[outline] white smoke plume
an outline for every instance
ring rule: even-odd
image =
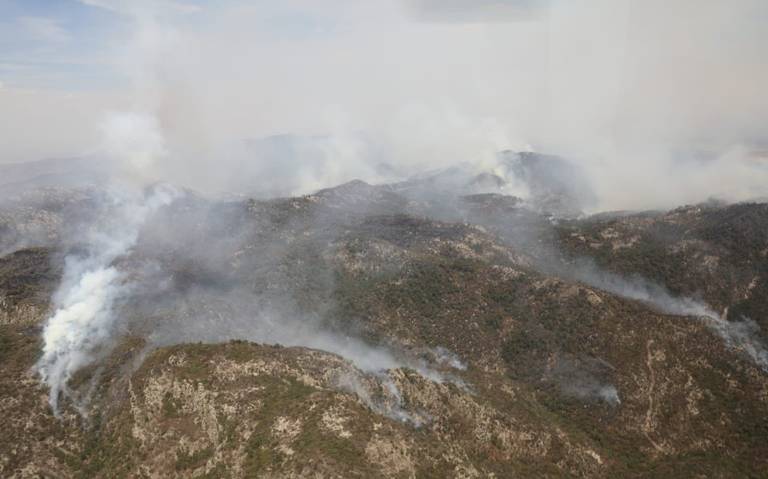
[[[411,424],[417,428],[431,419],[423,413],[410,412],[404,408],[402,395],[393,380],[384,372],[373,375],[374,383],[379,393],[376,398],[372,393],[372,384],[364,378],[351,374],[342,375],[336,379],[336,386],[340,389],[354,394],[368,407],[376,413],[397,421]]]
[[[78,370],[94,361],[109,343],[118,320],[114,311],[115,303],[126,294],[127,280],[114,262],[128,254],[137,241],[142,225],[157,209],[169,204],[179,193],[174,187],[159,185],[145,189],[141,183],[127,182],[122,176],[119,182],[106,189],[102,212],[96,224],[87,225],[82,237],[77,239],[84,251],[66,256],[62,281],[54,297],[55,311],[46,323],[43,333],[43,354],[36,366],[41,378],[50,387],[49,402],[57,413],[60,394],[68,392],[67,383]],[[110,159],[130,173],[128,180],[134,179],[163,154],[163,140],[152,118],[134,114],[113,114],[108,117],[104,127],[106,148],[110,153]]]
[[[155,116],[136,112],[121,112],[108,114],[103,125],[104,149],[109,157],[118,159],[119,173],[121,177],[127,176],[131,179],[141,182],[150,179],[145,176],[147,171],[156,165],[167,153],[165,142],[160,126]]]
[[[574,278],[585,283],[620,296],[650,304],[661,312],[666,314],[699,318],[731,348],[744,354],[762,369],[768,372],[768,350],[758,336],[759,326],[749,318],[743,318],[739,321],[730,321],[725,318],[726,314],[719,314],[703,301],[685,296],[676,297],[663,287],[653,283],[641,277],[627,278],[610,272],[598,270],[591,262],[580,262],[579,266],[568,273]]]
[[[597,395],[606,402],[615,406],[621,404],[621,401],[616,386],[611,385],[601,387],[598,391]]]
[[[54,411],[58,411],[59,394],[67,392],[67,383],[74,373],[91,363],[108,344],[119,318],[114,313],[114,305],[126,292],[127,280],[115,265],[114,261],[127,254],[136,242],[140,228],[146,218],[163,205],[169,204],[176,194],[175,190],[164,187],[159,187],[148,193],[136,195],[131,193],[111,198],[112,203],[107,210],[103,223],[86,233],[85,241],[86,255],[73,254],[66,258],[62,282],[54,297],[55,311],[46,323],[43,333],[43,354],[36,366],[43,380],[50,388],[49,400]]]

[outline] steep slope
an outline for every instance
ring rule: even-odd
[[[764,332],[768,326],[768,210],[768,204],[745,204],[727,205],[707,204],[679,208],[666,213],[629,214],[599,217],[584,221],[563,223],[558,231],[561,244],[573,255],[590,256],[600,267],[626,274],[638,274],[658,282],[677,295],[699,295],[720,312],[727,312],[730,319],[738,319],[745,316],[757,322]]]
[[[15,232],[44,214],[57,219],[49,248],[22,248],[0,257],[1,426],[10,433],[0,443],[0,476],[9,477],[513,477],[758,477],[768,474],[768,375],[744,353],[728,344],[700,318],[665,314],[651,304],[605,291],[566,273],[577,257],[589,257],[601,267],[619,273],[639,273],[678,294],[702,294],[715,309],[740,306],[756,321],[763,321],[764,304],[743,294],[756,274],[761,288],[764,205],[697,206],[666,213],[557,221],[514,198],[498,194],[458,194],[451,203],[391,186],[378,187],[355,182],[305,197],[243,202],[214,202],[187,194],[148,220],[134,249],[113,263],[130,278],[131,292],[115,308],[120,321],[113,342],[69,383],[73,392],[56,418],[33,368],[41,347],[40,336],[66,256],[84,247],[68,230],[77,230],[77,220],[55,204],[34,204],[31,215],[10,215]],[[713,271],[699,266],[707,254],[717,257]],[[78,205],[89,219],[109,212]]]

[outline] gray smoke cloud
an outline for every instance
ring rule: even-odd
[[[131,253],[151,216],[173,201],[167,189],[145,187],[159,179],[217,195],[298,195],[358,178],[373,182],[389,181],[459,165],[471,172],[500,174],[512,186],[520,181],[497,153],[505,149],[552,151],[579,165],[595,197],[593,210],[665,207],[717,197],[731,201],[768,195],[768,162],[765,152],[768,112],[765,21],[768,11],[761,0],[737,0],[733,2],[595,0],[578,2],[490,1],[371,1],[364,4],[335,0],[319,5],[309,2],[229,2],[224,6],[193,6],[167,1],[86,0],[88,5],[108,10],[125,22],[127,35],[112,39],[109,50],[130,86],[107,92],[61,93],[0,88],[10,127],[0,132],[4,162],[26,154],[89,153],[118,185],[106,224],[90,224],[84,254],[69,256],[53,313],[44,330],[44,354],[37,369],[50,388],[53,409],[75,371],[93,361],[107,347],[117,325],[119,305],[135,291],[119,262]],[[193,315],[189,323],[153,325],[155,345],[185,340],[248,339],[324,349],[348,358],[366,373],[408,366],[435,380],[444,379],[429,366],[400,356],[395,351],[338,334],[290,307],[263,309],[255,302],[225,317]],[[647,302],[668,314],[699,317],[732,347],[742,350],[765,369],[768,355],[755,336],[752,322],[730,323],[698,300],[673,297],[661,287],[583,269],[576,278],[622,296]],[[461,370],[459,359],[437,350],[439,361]],[[602,383],[588,394],[613,398],[611,386]],[[67,121],[59,112],[82,111],[85,123]],[[32,143],[21,131],[39,131]],[[57,126],[40,117],[50,110]],[[215,248],[194,252],[215,257]],[[168,232],[168,240],[186,241]]]
[[[350,361],[357,369],[376,378],[385,390],[383,402],[361,396],[374,410],[418,425],[421,421],[402,410],[402,400],[393,382],[386,378],[386,370],[409,368],[434,381],[454,380],[425,361],[384,345],[370,345],[351,334],[334,330],[317,315],[302,311],[290,296],[293,286],[281,273],[281,261],[287,261],[282,239],[265,237],[260,225],[251,226],[238,217],[218,217],[229,208],[227,203],[210,202],[165,184],[149,184],[151,176],[145,173],[166,155],[165,141],[153,117],[129,112],[110,115],[104,123],[105,142],[116,165],[113,181],[102,187],[95,217],[87,215],[77,229],[74,252],[66,257],[62,281],[53,299],[55,310],[43,329],[43,354],[35,368],[50,389],[49,403],[58,415],[61,396],[76,399],[67,384],[79,370],[105,357],[125,333],[139,333],[148,339],[148,348],[188,342],[222,342],[234,339],[312,348],[334,353]],[[189,264],[203,271],[203,276],[192,280],[193,287],[187,288],[169,272]],[[248,265],[258,270],[248,277],[230,277],[234,261],[249,248]],[[273,276],[281,289],[255,292],[244,285],[263,277]],[[326,273],[316,278],[308,277],[308,281],[317,280],[321,289],[333,288]],[[327,219],[317,218],[315,228],[327,223]],[[220,228],[232,232],[232,236],[220,236]],[[79,404],[81,412],[86,413],[88,404]]]
[[[467,162],[493,170],[500,149],[533,150],[558,154],[584,167],[598,199],[594,210],[669,207],[718,197],[731,202],[766,195],[768,168],[765,151],[768,102],[762,88],[767,82],[765,21],[768,8],[761,0],[737,0],[733,2],[596,0],[576,1],[482,1],[374,0],[363,5],[337,0],[318,5],[308,1],[206,4],[160,1],[114,1],[85,1],[120,18],[124,29],[104,41],[112,64],[132,85],[98,92],[73,92],[0,90],[6,113],[14,119],[0,135],[6,153],[1,161],[43,154],[41,148],[50,143],[47,154],[100,152],[98,131],[105,109],[154,118],[166,141],[167,157],[148,171],[155,177],[208,192],[273,192],[301,194],[357,178],[372,182]],[[279,151],[248,146],[279,134],[289,146]],[[55,116],[74,107],[87,122],[71,122]],[[56,127],[42,113],[51,111]],[[63,139],[76,139],[79,150]],[[39,132],[31,139],[23,131]]]
[[[63,278],[53,300],[55,310],[45,324],[43,332],[43,353],[35,368],[49,388],[49,403],[57,415],[62,396],[78,401],[68,383],[77,372],[107,356],[122,334],[139,331],[148,338],[148,348],[188,342],[222,342],[234,339],[312,348],[334,353],[348,360],[363,373],[370,375],[383,387],[383,393],[375,397],[366,392],[359,397],[373,409],[395,419],[420,424],[422,420],[404,410],[399,392],[385,371],[409,367],[428,379],[439,382],[454,379],[437,371],[431,364],[388,347],[371,345],[353,336],[332,330],[315,315],[300,311],[291,299],[274,292],[253,293],[242,287],[227,291],[227,278],[217,278],[184,292],[173,286],[161,263],[160,246],[169,245],[178,252],[174,259],[181,265],[190,263],[222,273],[247,248],[255,248],[279,258],[279,245],[275,239],[253,240],[262,233],[258,226],[231,237],[220,238],[218,227],[234,232],[240,226],[235,218],[199,229],[198,221],[210,221],[217,203],[191,197],[181,190],[164,183],[153,183],[155,166],[168,158],[167,144],[156,116],[134,112],[114,112],[108,114],[102,124],[103,144],[112,164],[109,182],[99,188],[96,216],[85,215],[72,241],[76,251],[65,258]],[[179,208],[193,215],[191,222],[184,224],[182,216],[175,216],[168,208]],[[139,308],[144,300],[153,306],[144,309],[145,317],[129,314],[130,308]],[[262,265],[257,253],[255,261],[262,268],[280,268],[270,257]],[[357,393],[362,387],[347,387],[354,382],[344,383],[344,388]],[[76,404],[85,415],[87,403]],[[327,220],[317,219],[318,225]]]

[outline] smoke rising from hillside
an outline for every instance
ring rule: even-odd
[[[114,311],[116,303],[130,291],[129,281],[113,262],[129,252],[136,243],[140,229],[146,218],[163,205],[169,204],[175,193],[172,189],[161,187],[142,195],[126,191],[111,198],[112,204],[105,209],[107,217],[101,219],[102,223],[86,234],[84,247],[86,252],[70,254],[66,259],[62,281],[54,297],[55,311],[46,323],[43,333],[43,354],[38,363],[37,368],[43,380],[50,387],[49,400],[54,411],[58,412],[59,395],[67,392],[67,383],[78,370],[90,364],[101,354],[108,352],[108,347],[115,331],[116,316]]]
[[[727,346],[747,356],[762,369],[768,373],[768,350],[760,338],[758,325],[748,317],[737,321],[725,320],[725,314],[719,314],[701,300],[684,296],[674,296],[665,288],[638,276],[629,278],[606,271],[598,269],[593,262],[584,260],[568,268],[567,276],[600,289],[627,298],[650,304],[661,312],[666,314],[699,318],[703,323],[723,340]]]
[[[768,82],[766,20],[768,9],[761,0],[738,0],[733,2],[596,0],[584,1],[437,2],[416,0],[355,2],[336,0],[319,5],[303,0],[252,3],[239,1],[203,5],[161,1],[113,1],[83,2],[107,10],[126,25],[125,32],[105,41],[111,59],[131,85],[97,97],[89,92],[72,94],[91,112],[128,111],[156,120],[166,142],[167,157],[147,170],[147,175],[210,192],[301,194],[356,178],[377,182],[466,161],[493,169],[498,151],[506,148],[558,153],[585,168],[599,200],[597,209],[664,208],[718,197],[731,201],[767,195],[768,169],[765,151],[768,104],[762,86]],[[0,93],[9,105],[23,105],[25,110],[46,110],[52,98],[5,89]],[[35,116],[36,146],[46,142],[47,131],[78,130],[77,138],[87,137],[74,122],[60,122],[54,129]],[[278,133],[287,145],[277,150],[255,146]],[[23,152],[22,136],[9,133],[4,147]],[[60,142],[51,136],[51,155],[61,155]],[[95,144],[83,143],[80,151],[94,151]]]
[[[154,117],[131,113],[114,113],[104,122],[104,140],[116,168],[112,182],[105,185],[95,218],[86,216],[74,241],[74,251],[65,258],[63,278],[54,298],[55,311],[46,323],[43,333],[43,355],[35,367],[48,387],[51,407],[58,414],[61,395],[71,396],[68,383],[76,372],[108,355],[123,333],[140,331],[148,340],[148,348],[188,342],[221,342],[235,339],[313,348],[334,353],[352,362],[359,370],[382,380],[392,405],[373,403],[369,396],[360,396],[373,407],[400,420],[414,420],[400,407],[400,394],[382,371],[404,367],[411,368],[430,380],[441,382],[448,379],[423,360],[401,354],[385,346],[370,345],[350,333],[335,331],[321,321],[317,312],[301,311],[290,296],[298,288],[281,275],[286,253],[278,238],[267,238],[258,226],[225,215],[227,204],[218,204],[222,211],[213,211],[216,206],[165,184],[146,186],[151,176],[146,173],[166,156],[165,140]],[[248,278],[238,277],[234,264],[245,249],[256,249],[249,266],[262,270],[264,276],[275,275],[281,290],[255,292],[244,284],[262,280],[258,272]],[[314,278],[304,269],[300,272],[319,289],[334,287],[325,272]],[[182,286],[183,267],[194,264],[192,287]],[[126,314],[129,304],[145,314]],[[310,222],[324,223],[320,217]]]
[[[686,0],[671,6],[659,1],[519,2],[512,9],[493,2],[374,1],[363,4],[334,0],[320,7],[308,1],[246,3],[180,9],[176,2],[154,1],[126,2],[101,0],[83,2],[110,11],[127,23],[129,34],[114,41],[111,51],[130,86],[98,100],[100,142],[81,145],[104,162],[119,190],[106,214],[109,220],[85,239],[85,254],[71,254],[44,335],[45,347],[37,369],[50,388],[53,409],[72,374],[107,350],[118,320],[115,310],[130,290],[130,280],[116,263],[131,252],[146,222],[174,196],[163,188],[144,188],[160,180],[210,193],[272,196],[304,194],[356,178],[374,182],[408,178],[417,173],[461,165],[473,173],[507,171],[500,150],[533,150],[557,153],[577,164],[596,199],[594,209],[666,207],[716,197],[734,201],[768,195],[768,161],[764,152],[768,105],[762,90],[768,78],[762,25],[768,11],[758,0],[740,0],[723,6]],[[397,357],[392,351],[323,329],[323,324],[286,308],[268,312],[248,306],[207,330],[204,316],[193,316],[179,333],[172,322],[153,331],[156,343],[240,338],[319,348],[340,354],[368,373],[407,365],[438,381],[443,377],[422,364]],[[687,298],[675,298],[655,286],[584,272],[581,280],[623,296],[649,302],[665,313],[700,317],[732,347],[743,350],[765,369],[768,353],[754,338],[751,323],[729,323],[702,304]],[[193,250],[218,273],[236,260],[209,249]],[[25,95],[21,104],[44,111],[47,107],[39,97]],[[611,401],[612,393],[601,384],[588,391]],[[168,239],[185,246],[188,239],[167,231]],[[19,102],[18,92],[2,90],[0,94]],[[8,137],[12,152],[20,149],[15,139]],[[215,244],[216,232],[202,238]],[[685,29],[673,18],[687,18]]]

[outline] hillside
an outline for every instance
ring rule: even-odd
[[[67,381],[56,416],[35,367],[42,354],[45,323],[59,305],[57,293],[75,258],[87,258],[95,244],[89,235],[120,220],[98,187],[42,188],[5,200],[0,207],[0,404],[0,477],[529,477],[765,477],[768,473],[768,374],[761,361],[768,325],[768,207],[764,204],[704,204],[657,212],[581,215],[581,189],[545,172],[553,158],[512,157],[510,167],[531,192],[526,200],[511,195],[504,180],[445,172],[407,182],[376,186],[357,181],[301,197],[264,200],[216,201],[183,191],[140,226],[135,244],[107,264],[122,274],[108,338],[89,349],[90,361]],[[670,300],[705,306],[723,318],[696,314],[626,290],[637,284]]]

